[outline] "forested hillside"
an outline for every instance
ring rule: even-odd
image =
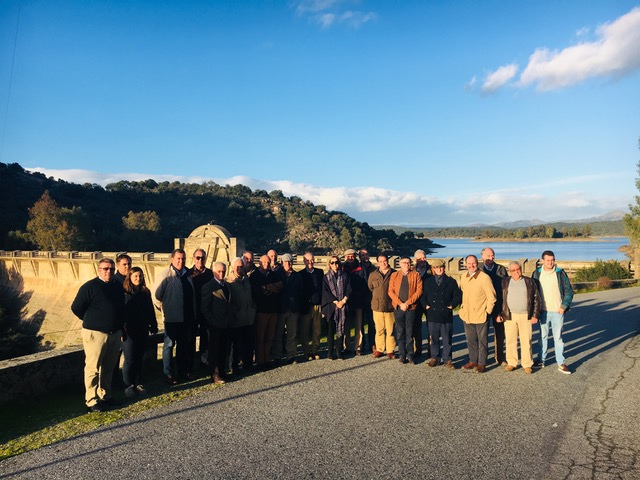
[[[575,238],[595,236],[624,236],[623,220],[613,220],[611,221],[604,221],[577,223],[560,222],[514,228],[507,228],[492,226],[449,227],[435,228],[427,228],[391,226],[381,227],[387,229],[391,229],[400,235],[408,231],[422,234],[432,238],[504,238],[508,239],[557,238]]]
[[[223,226],[236,236],[243,238],[250,249],[261,253],[272,247],[282,251],[302,252],[308,249],[317,253],[340,252],[348,247],[367,248],[374,252],[383,251],[412,254],[416,248],[428,249],[432,242],[425,238],[416,238],[411,234],[398,234],[391,230],[378,230],[341,212],[329,211],[322,205],[315,205],[298,197],[286,197],[279,191],[252,190],[244,185],[222,186],[210,181],[202,184],[173,182],[139,181],[122,181],[102,187],[94,184],[80,185],[25,171],[19,164],[0,164],[0,249],[32,249],[131,251],[171,251],[174,237],[185,237],[198,226],[209,223]]]

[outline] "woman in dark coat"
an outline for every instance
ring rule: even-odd
[[[340,269],[340,259],[336,256],[331,256],[328,263],[329,269],[323,278],[322,301],[322,313],[327,322],[328,326],[327,342],[329,359],[335,359],[334,354],[334,334],[337,335],[337,358],[343,359],[343,349],[345,333],[345,327],[347,315],[347,301],[352,292],[348,274]]]
[[[125,393],[127,397],[146,393],[140,382],[143,358],[148,342],[149,333],[156,333],[158,329],[157,322],[150,292],[145,283],[144,274],[140,267],[132,267],[123,283],[123,287],[125,291],[125,325],[126,339],[123,345],[124,360],[123,369],[123,379],[126,386]]]

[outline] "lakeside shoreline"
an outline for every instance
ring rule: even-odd
[[[552,238],[531,238],[521,239],[502,237],[481,237],[477,238],[471,237],[454,237],[450,236],[448,237],[429,237],[430,240],[439,240],[454,239],[467,240],[478,243],[481,242],[485,243],[496,242],[532,243],[557,242],[561,243],[564,242],[592,242],[607,241],[608,239],[619,238],[623,238],[623,236],[610,236],[586,237],[574,237]]]

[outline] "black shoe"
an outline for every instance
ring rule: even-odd
[[[111,398],[99,400],[99,405],[100,403],[103,408],[103,409],[107,409],[104,407],[113,408],[118,407],[121,403],[114,398],[115,397],[109,397]]]
[[[100,403],[96,403],[96,404],[87,407],[88,412],[90,413],[103,412],[107,410],[100,404]]]

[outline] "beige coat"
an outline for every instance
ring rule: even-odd
[[[492,312],[496,302],[496,293],[490,277],[482,271],[478,271],[472,278],[467,274],[462,276],[460,284],[462,292],[462,305],[459,311],[459,316],[465,323],[474,324],[480,324],[487,321],[487,315]]]

